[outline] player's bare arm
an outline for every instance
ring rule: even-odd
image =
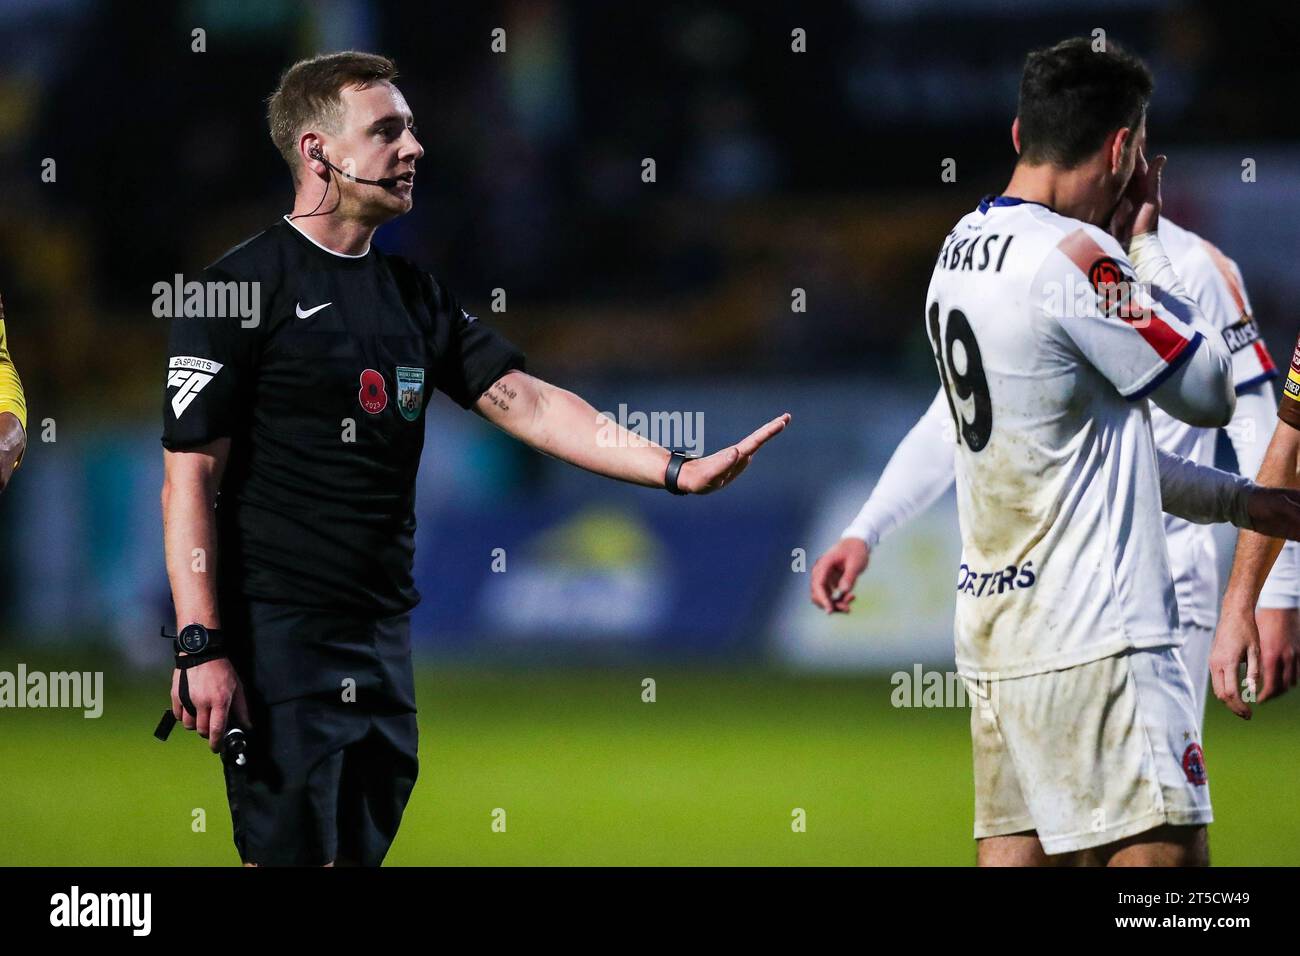
[[[1263,702],[1285,693],[1298,679],[1296,663],[1300,658],[1300,610],[1295,605],[1295,584],[1291,576],[1292,554],[1284,547],[1260,592],[1255,609],[1255,618],[1259,635],[1262,685],[1259,689],[1258,701]],[[1257,475],[1267,446],[1255,436],[1271,435],[1277,422],[1277,400],[1269,382],[1263,382],[1239,393],[1237,413],[1228,432],[1243,474]]]
[[[11,412],[0,412],[0,491],[4,490],[26,448],[26,432],[17,416]]]
[[[179,628],[195,622],[215,631],[221,627],[216,590],[217,536],[215,514],[216,496],[229,453],[230,439],[222,438],[190,451],[164,451],[164,480],[161,497],[164,528],[165,559]],[[238,679],[229,660],[221,658],[188,669],[189,694],[196,712],[193,716],[182,706],[179,690],[180,669],[174,669],[172,677],[172,713],[188,729],[194,729],[208,739],[213,752],[218,750],[232,708],[245,727],[251,725]]]
[[[1283,546],[1283,539],[1244,529],[1240,535],[1210,658],[1211,676],[1215,695],[1239,716],[1249,720],[1252,708],[1241,697],[1238,675],[1239,665],[1244,661],[1247,666],[1247,688],[1258,693],[1261,673],[1261,647],[1254,613],[1259,594]],[[1275,429],[1257,478],[1258,483],[1293,488],[1300,487],[1300,431],[1283,421]],[[1288,686],[1294,682],[1296,662],[1294,654],[1284,655],[1279,652],[1274,680]]]
[[[5,343],[4,308],[0,299],[0,493],[4,490],[22,458],[26,448],[27,437],[21,414],[25,415],[25,403],[21,384]]]
[[[671,452],[611,421],[578,395],[516,369],[504,375],[479,397],[474,410],[505,432],[545,454],[600,475],[648,487],[663,488]],[[791,419],[788,413],[775,418],[739,442],[708,456],[684,462],[677,479],[678,490],[691,494],[708,494],[726,486],[744,471],[757,451],[785,428]]]

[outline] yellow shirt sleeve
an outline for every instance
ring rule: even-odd
[[[25,431],[27,427],[27,411],[25,399],[20,379],[10,356],[7,344],[4,321],[0,317],[0,413],[10,412],[17,416]]]

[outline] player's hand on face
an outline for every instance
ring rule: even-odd
[[[1254,699],[1259,685],[1260,639],[1252,609],[1244,613],[1224,611],[1219,621],[1210,655],[1210,675],[1215,695],[1234,713],[1245,719],[1250,719],[1253,711],[1240,694],[1239,665],[1245,661],[1247,665],[1246,687],[1249,699]]]
[[[1132,198],[1135,208],[1135,216],[1132,229],[1132,236],[1158,231],[1158,222],[1162,208],[1161,185],[1162,171],[1168,158],[1164,155],[1158,155],[1148,164],[1143,153],[1139,152],[1138,162],[1130,183],[1131,189],[1136,183],[1136,190]]]
[[[787,412],[756,430],[739,443],[705,457],[684,462],[680,470],[677,483],[679,490],[698,495],[708,494],[718,490],[730,483],[743,472],[759,448],[782,431],[792,418]]]
[[[217,659],[188,669],[189,695],[196,712],[193,716],[181,706],[179,694],[179,669],[174,670],[172,694],[173,714],[181,719],[186,729],[196,730],[209,741],[209,745],[214,752],[219,750],[221,740],[229,724],[232,712],[239,727],[246,729],[252,726],[243,689],[233,667],[227,659]]]
[[[1126,251],[1131,239],[1139,200],[1138,184],[1147,167],[1143,153],[1139,151],[1134,171],[1112,213],[1108,229]]]
[[[1151,163],[1147,162],[1144,152],[1139,150],[1133,174],[1112,215],[1109,231],[1126,250],[1133,236],[1149,232],[1156,232],[1162,207],[1161,186],[1161,176],[1167,157],[1163,155],[1157,156]]]
[[[812,603],[829,613],[848,613],[855,596],[851,592],[859,575],[867,568],[870,558],[870,549],[866,542],[857,538],[847,537],[840,540],[819,558],[812,569],[810,586]]]
[[[1250,492],[1248,500],[1248,512],[1252,530],[1270,537],[1300,540],[1300,490],[1271,487],[1258,487]]]
[[[1300,672],[1300,608],[1261,608],[1256,613],[1259,636],[1263,685],[1258,700],[1262,702],[1281,695],[1296,685]]]

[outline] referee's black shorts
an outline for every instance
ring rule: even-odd
[[[394,839],[418,773],[417,720],[410,694],[409,613],[376,619],[262,602],[243,602],[231,616],[223,603],[223,627],[241,649],[231,654],[248,698],[253,726],[249,731],[246,766],[225,766],[235,845],[243,861],[263,866],[380,865]],[[365,648],[404,648],[406,676],[394,655],[379,669],[360,652]],[[374,677],[380,670],[398,674],[397,687]],[[296,646],[301,653],[285,652]]]

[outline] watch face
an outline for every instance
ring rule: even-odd
[[[178,643],[181,649],[189,654],[195,654],[201,652],[208,646],[209,640],[208,631],[201,625],[193,624],[185,627],[178,636]]]

